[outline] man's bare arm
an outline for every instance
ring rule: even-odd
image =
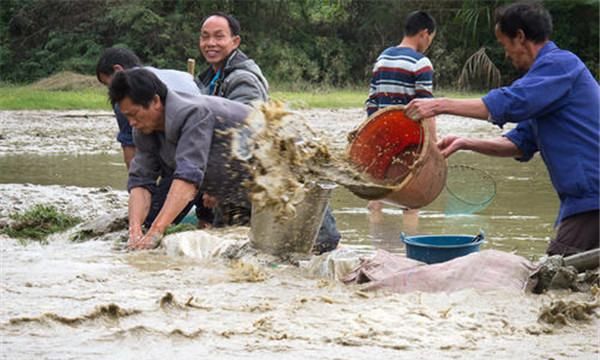
[[[521,157],[523,152],[511,141],[505,137],[499,137],[492,139],[484,139],[464,138],[451,135],[446,137],[445,137],[438,142],[438,147],[444,156],[447,157],[460,150],[468,150],[491,156],[502,157]]]
[[[432,117],[441,114],[450,114],[484,120],[489,119],[489,112],[484,102],[480,99],[459,99],[437,98],[435,99],[414,99],[406,106],[405,111],[406,115],[415,120]]]
[[[181,212],[186,206],[190,202],[194,199],[198,191],[196,185],[180,179],[174,179],[169,190],[166,200],[158,215],[148,232],[157,232],[164,233],[165,230]]]

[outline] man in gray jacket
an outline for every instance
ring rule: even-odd
[[[117,104],[134,129],[133,135],[137,150],[129,170],[128,187],[129,193],[129,236],[128,247],[132,249],[147,249],[157,246],[166,228],[172,223],[176,223],[182,219],[193,204],[198,204],[203,201],[199,194],[205,193],[217,199],[217,204],[229,225],[246,224],[248,219],[238,218],[237,209],[251,207],[243,182],[249,179],[250,175],[242,162],[229,157],[232,139],[230,130],[242,127],[251,107],[225,99],[200,95],[190,96],[171,91],[150,71],[139,68],[119,72],[115,74],[109,87],[109,97],[112,104]],[[158,214],[152,214],[150,208],[158,186],[156,181],[169,181],[169,191],[162,203]],[[142,224],[148,229],[144,235]]]
[[[197,83],[203,94],[212,95],[223,97],[246,104],[251,104],[255,102],[264,102],[268,100],[268,83],[257,64],[249,58],[238,48],[241,42],[239,21],[232,16],[221,12],[216,12],[209,15],[203,20],[199,41],[199,48],[209,67],[197,77]],[[335,219],[329,206],[328,207],[313,251],[318,254],[335,249],[341,237],[337,229]]]
[[[96,70],[97,79],[106,86],[109,86],[115,73],[121,71],[143,66],[141,61],[137,55],[129,49],[112,47],[104,50],[97,63]],[[180,71],[167,69],[160,69],[146,65],[144,68],[152,72],[170,89],[174,91],[195,95],[200,94],[200,91],[194,81],[193,77],[188,73]],[[121,144],[125,164],[128,169],[135,154],[135,146],[133,142],[132,129],[129,125],[127,120],[120,112],[118,106],[114,106],[114,110],[119,129],[117,139]]]
[[[219,96],[247,104],[257,101],[264,102],[268,100],[268,83],[257,64],[238,49],[241,41],[240,35],[240,23],[233,16],[220,12],[216,12],[209,15],[203,20],[199,40],[199,48],[209,67],[197,77],[197,83],[203,94]]]

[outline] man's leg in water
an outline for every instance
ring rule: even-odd
[[[332,213],[330,206],[327,206],[324,216],[323,222],[319,230],[319,232],[313,248],[312,252],[316,254],[320,254],[334,250],[337,246],[341,238],[339,231],[337,230],[336,221]]]

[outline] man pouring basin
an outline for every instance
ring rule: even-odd
[[[242,183],[250,177],[243,163],[230,157],[232,140],[229,130],[242,127],[251,108],[243,104],[222,98],[201,95],[191,96],[170,91],[151,71],[140,68],[116,72],[109,87],[109,97],[112,104],[117,104],[134,129],[133,135],[137,150],[129,170],[128,187],[129,193],[129,240],[127,246],[132,249],[147,249],[156,247],[168,226],[181,220],[194,203],[202,203],[202,192],[216,198],[227,225],[243,225],[249,221],[243,214],[249,214],[251,206],[245,189]],[[168,193],[157,214],[151,214],[150,210],[152,197],[156,195],[157,181],[171,181]],[[144,235],[143,224],[148,230]]]
[[[444,114],[451,114],[487,120],[496,125],[501,126],[508,122],[517,123],[517,127],[498,138],[487,140],[449,136],[441,140],[438,145],[444,155],[449,156],[459,150],[469,150],[492,156],[513,157],[520,161],[528,161],[539,151],[548,170],[551,180],[560,200],[560,207],[557,219],[557,235],[546,250],[549,255],[569,255],[599,247],[599,181],[600,90],[597,82],[579,58],[571,52],[560,49],[549,39],[552,29],[552,20],[548,11],[539,4],[525,3],[515,3],[496,11],[495,33],[507,56],[518,70],[526,71],[524,75],[509,86],[493,90],[481,99],[461,100],[439,98],[431,100],[417,99],[410,102],[405,113],[414,120]]]

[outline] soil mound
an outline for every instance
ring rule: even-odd
[[[97,80],[95,76],[90,76],[67,71],[63,71],[40,80],[32,84],[31,88],[35,90],[64,91],[98,89],[102,89],[104,86]]]

